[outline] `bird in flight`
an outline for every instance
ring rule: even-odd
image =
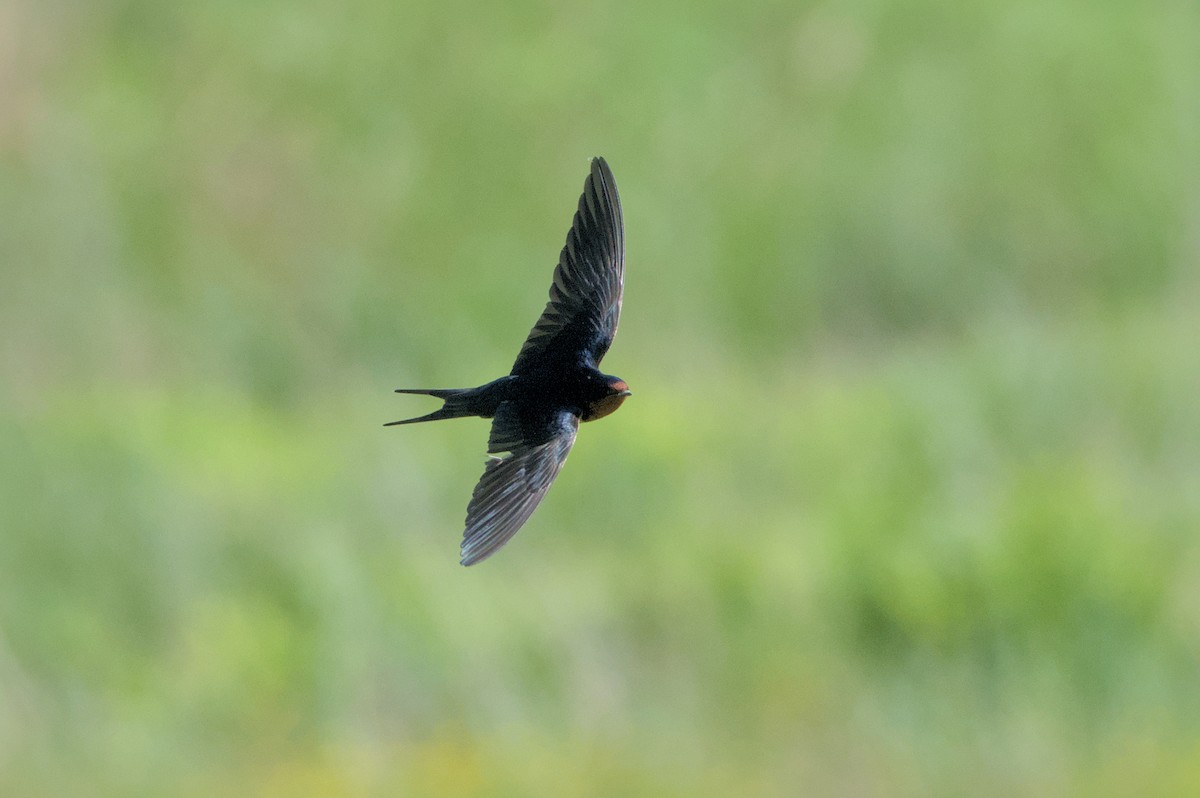
[[[624,271],[624,234],[621,206],[614,178],[604,158],[594,158],[554,273],[548,303],[522,347],[509,374],[478,387],[465,389],[397,389],[397,393],[428,395],[444,400],[442,408],[423,416],[392,422],[387,426],[472,416],[492,419],[485,470],[469,502],[461,551],[461,564],[469,566],[488,558],[506,544],[533,513],[562,467],[574,443],[580,422],[598,419],[615,411],[632,392],[622,379],[602,373],[597,367],[613,341],[621,308]]]

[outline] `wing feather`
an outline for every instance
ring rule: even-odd
[[[555,270],[546,308],[524,343],[512,370],[513,374],[525,373],[536,367],[557,362],[576,362],[580,353],[586,353],[597,365],[607,351],[616,333],[622,301],[624,270],[624,236],[622,210],[614,178],[604,158],[593,158],[575,216]]]
[[[462,565],[472,565],[492,555],[509,541],[534,512],[562,467],[575,440],[580,418],[564,410],[547,419],[522,419],[513,402],[504,402],[496,412],[489,442],[489,460],[469,502],[461,553]]]

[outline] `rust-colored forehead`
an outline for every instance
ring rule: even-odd
[[[614,378],[608,384],[609,388],[614,391],[617,392],[629,390],[629,387],[626,382],[620,379]]]

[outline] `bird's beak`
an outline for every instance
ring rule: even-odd
[[[628,389],[625,389],[618,392],[617,395],[623,397],[627,397],[632,395],[632,391]]]

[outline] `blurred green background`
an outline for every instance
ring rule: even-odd
[[[601,3],[7,2],[0,9],[0,788],[3,796],[383,796],[1200,795],[1200,16],[1194,3],[999,2]],[[477,569],[456,564],[465,505],[482,465],[488,424],[474,420],[385,431],[380,424],[435,407],[391,388],[475,385],[505,373],[539,311],[592,154],[609,158],[624,199],[629,263],[622,328],[604,366],[636,391],[620,413],[587,428],[547,502],[506,550]]]

